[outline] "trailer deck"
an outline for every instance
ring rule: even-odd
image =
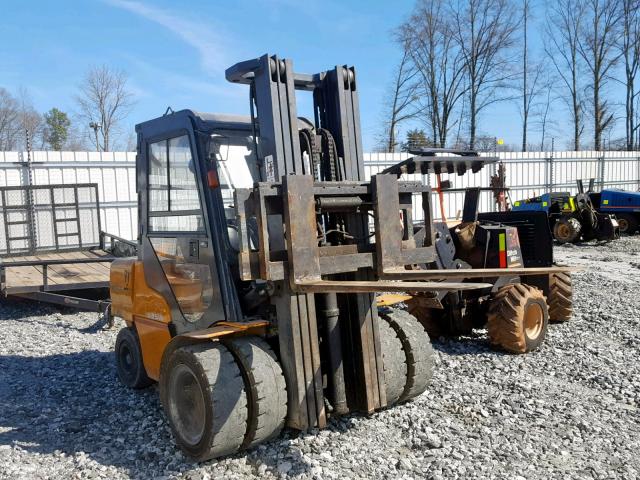
[[[4,295],[10,295],[41,291],[60,291],[82,289],[107,288],[109,281],[110,262],[114,257],[103,249],[66,252],[44,253],[35,255],[15,256],[2,259],[0,265],[0,287]]]
[[[0,187],[0,293],[3,297],[16,296],[52,303],[73,306],[102,313],[111,322],[109,293],[110,262],[119,257],[136,255],[136,243],[102,231],[97,184],[66,184],[62,185],[39,185],[8,187]]]

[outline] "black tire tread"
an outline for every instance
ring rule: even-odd
[[[402,402],[412,399],[424,392],[427,388],[433,373],[434,354],[428,334],[416,318],[406,311],[397,309],[386,309],[379,314],[396,332],[401,341],[406,356],[407,374],[407,379],[403,393],[398,402]]]
[[[233,354],[238,364],[243,371],[249,406],[249,418],[247,430],[241,448],[250,448],[258,444],[278,436],[284,426],[287,413],[287,394],[285,381],[281,367],[274,353],[266,341],[256,336],[237,337],[224,342]]]
[[[248,417],[246,394],[244,387],[244,382],[239,368],[233,356],[223,344],[215,342],[207,342],[181,347],[175,350],[167,363],[171,364],[172,359],[182,356],[189,357],[190,361],[198,363],[202,370],[211,402],[211,409],[212,419],[210,436],[207,431],[204,436],[208,438],[208,445],[201,445],[196,451],[183,443],[169,415],[170,423],[177,443],[186,453],[198,461],[203,461],[237,452],[241,446],[246,432]],[[166,399],[169,392],[164,392],[160,397]],[[161,376],[168,378],[167,372],[162,372]]]
[[[390,406],[398,402],[404,391],[407,379],[407,371],[406,356],[404,352],[402,343],[396,332],[387,321],[379,316],[378,320],[380,341],[381,345],[386,388],[387,405]]]
[[[115,344],[116,366],[117,373],[120,380],[124,385],[134,389],[143,389],[151,385],[155,382],[147,376],[146,371],[144,367],[139,338],[135,328],[131,327],[126,327],[121,329],[118,333]],[[120,365],[118,352],[122,342],[129,342],[131,354],[133,354],[138,365],[138,371],[135,379],[130,380],[125,377]]]

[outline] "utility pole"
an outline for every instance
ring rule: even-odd
[[[99,142],[98,137],[98,130],[102,128],[102,124],[94,122],[89,122],[89,127],[94,130],[95,137],[96,151],[99,152],[100,150]]]

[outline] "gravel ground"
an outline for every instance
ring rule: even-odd
[[[287,430],[281,438],[243,454],[199,465],[190,463],[175,448],[154,387],[141,392],[129,391],[118,383],[111,352],[117,331],[101,331],[94,327],[97,315],[58,310],[52,307],[11,300],[0,304],[0,478],[184,478],[188,479],[274,477],[317,478],[638,478],[640,470],[640,355],[639,348],[640,236],[607,244],[558,247],[556,256],[562,263],[586,265],[587,271],[575,274],[576,316],[570,323],[551,326],[546,344],[537,352],[520,357],[492,351],[482,330],[468,338],[435,342],[437,366],[431,389],[413,402],[368,417],[354,416],[332,421],[326,430],[302,434]]]

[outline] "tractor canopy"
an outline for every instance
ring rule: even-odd
[[[405,174],[427,174],[431,173],[440,174],[445,173],[463,175],[469,170],[475,173],[481,170],[485,165],[495,163],[499,160],[497,157],[482,156],[476,151],[439,148],[424,148],[416,150],[410,150],[409,153],[416,155],[385,169],[380,173],[387,174],[394,174],[398,176]]]

